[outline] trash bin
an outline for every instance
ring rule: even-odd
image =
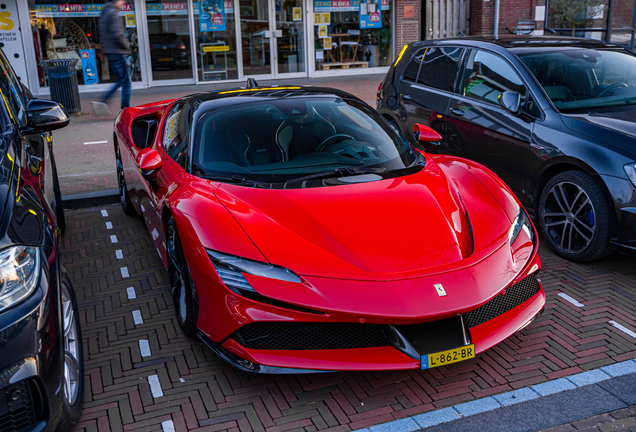
[[[66,109],[68,113],[75,113],[81,111],[81,106],[78,88],[77,73],[75,68],[79,59],[59,59],[55,60],[41,61],[43,68],[47,71],[51,98],[51,100],[58,102]]]

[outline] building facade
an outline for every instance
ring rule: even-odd
[[[217,82],[241,82],[250,77],[261,79],[280,79],[378,73],[385,73],[403,45],[421,39],[421,0],[129,0],[124,8],[119,12],[133,50],[130,60],[130,70],[134,88],[168,85],[207,84]],[[14,23],[12,35],[5,35],[0,11],[0,40],[5,40],[3,50],[14,52],[18,56],[8,55],[23,82],[27,82],[33,94],[48,95],[47,61],[58,59],[77,59],[76,69],[81,92],[103,91],[116,79],[109,70],[108,57],[102,53],[99,19],[106,0],[77,0],[63,4],[48,0],[4,0]]]

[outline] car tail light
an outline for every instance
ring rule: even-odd
[[[178,49],[180,49],[185,50],[186,48],[184,44],[182,44],[175,47]]]
[[[381,98],[382,90],[383,86],[383,82],[381,82],[378,88],[377,93],[377,99],[380,100]]]

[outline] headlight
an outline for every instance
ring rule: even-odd
[[[631,163],[623,166],[624,170],[631,181],[636,188],[636,163]]]
[[[39,259],[38,248],[30,247],[16,246],[0,252],[0,312],[16,304],[31,294],[35,288],[37,284],[39,272]]]
[[[508,234],[510,245],[512,245],[520,234],[522,230],[526,232],[528,236],[534,244],[534,233],[532,225],[525,211],[522,206],[518,215],[513,222],[509,230]]]
[[[244,290],[256,292],[244,277],[242,273],[245,273],[278,280],[300,283],[300,278],[290,270],[265,263],[249,260],[242,258],[213,251],[207,250],[208,254],[220,278],[225,285],[237,294],[241,295],[240,290]]]

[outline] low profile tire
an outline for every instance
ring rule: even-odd
[[[127,189],[119,145],[116,142],[115,146],[116,150],[116,162],[117,174],[118,186],[120,201],[123,210],[125,214],[131,215],[135,215],[136,213],[129,196]]]
[[[174,305],[178,323],[184,333],[189,336],[195,336],[197,331],[196,325],[198,312],[195,306],[194,297],[196,294],[192,281],[191,275],[186,261],[174,219],[170,218],[167,228],[167,239],[168,265],[172,295]]]
[[[558,255],[571,261],[584,262],[596,260],[608,255],[612,250],[609,243],[610,235],[610,222],[609,209],[602,191],[590,176],[581,171],[566,171],[555,176],[546,185],[542,192],[539,203],[539,216],[540,224],[543,234],[548,241],[551,247]]]
[[[83,408],[85,383],[84,378],[84,369],[83,348],[79,318],[79,311],[75,295],[70,278],[63,268],[62,273],[62,288],[61,293],[64,354],[63,370],[61,372],[63,389],[62,396],[62,410],[57,428],[58,432],[69,432],[79,419]]]

